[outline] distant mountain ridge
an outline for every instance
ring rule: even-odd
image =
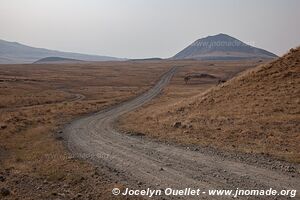
[[[44,48],[40,48],[32,47],[15,42],[9,42],[4,40],[0,40],[0,64],[11,64],[32,63],[46,57],[60,57],[68,59],[72,59],[86,61],[111,61],[126,60],[124,59],[106,56],[91,55],[78,53],[66,52],[46,49]]]
[[[130,61],[159,61],[164,60],[162,58],[154,57],[152,58],[144,58],[134,59],[130,59]]]
[[[85,62],[85,61],[74,59],[65,58],[59,57],[45,57],[47,58],[43,58],[38,60],[32,63],[35,64],[46,64],[50,63],[48,64],[55,63],[70,63]]]
[[[197,40],[171,58],[174,59],[188,59],[211,60],[236,60],[243,59],[260,58],[265,59],[263,58],[269,59],[277,57],[277,55],[263,49],[257,48],[249,45],[235,38],[225,34],[221,34],[210,36]]]

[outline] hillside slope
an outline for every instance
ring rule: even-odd
[[[88,61],[104,61],[121,60],[121,59],[113,57],[93,55],[81,54],[77,53],[65,52],[53,50],[46,49],[42,48],[38,48],[32,47],[15,42],[9,42],[4,40],[0,40],[0,64],[13,64],[28,63],[32,63],[40,59],[47,57],[61,57],[71,59],[81,60]]]
[[[284,56],[272,62],[258,66],[223,84],[210,89],[204,93],[166,107],[165,106],[158,109],[152,105],[137,111],[126,116],[127,128],[134,131],[144,133],[163,140],[176,142],[186,144],[195,144],[217,148],[242,152],[270,154],[274,156],[295,162],[300,162],[300,90],[300,47],[295,50],[292,50]]]
[[[265,50],[248,45],[237,39],[228,35],[224,34],[217,34],[219,35],[210,36],[197,40],[174,56],[173,59],[188,59],[211,60],[230,60],[251,59],[271,59],[278,56],[274,54]]]

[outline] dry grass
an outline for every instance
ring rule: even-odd
[[[69,199],[73,198],[80,199],[110,199],[112,186],[121,185],[110,178],[108,172],[104,170],[97,171],[92,165],[78,160],[70,159],[70,155],[66,151],[62,142],[56,133],[63,125],[76,117],[86,113],[94,112],[134,96],[151,86],[163,72],[174,63],[169,62],[163,63],[148,62],[144,63],[138,62],[106,62],[103,63],[67,64],[59,65],[0,65],[0,172],[0,176],[5,177],[5,181],[0,182],[0,188],[4,187],[10,190],[11,194],[6,198],[11,199],[21,198],[26,199],[53,199],[62,198]]]
[[[148,104],[145,109],[141,109],[127,116],[130,129],[139,129],[161,139],[182,142],[193,141],[200,143],[195,138],[196,132],[181,134],[187,130],[171,128],[170,124],[177,120],[188,119],[178,111],[176,105],[181,105],[180,100],[185,106],[188,97],[197,96],[216,84],[216,80],[192,80],[187,86],[183,80],[185,75],[193,72],[208,73],[224,79],[232,76],[242,70],[252,67],[258,63],[250,62],[221,62],[217,63],[190,61],[137,61],[133,62],[109,62],[77,64],[49,65],[0,65],[0,176],[5,176],[5,181],[0,182],[0,188],[6,187],[12,192],[6,199],[68,199],[72,198],[81,199],[111,199],[111,189],[115,186],[122,187],[121,183],[110,177],[110,172],[106,169],[96,170],[91,164],[71,158],[60,139],[56,133],[62,126],[76,117],[86,113],[94,112],[137,95],[154,84],[161,74],[173,65],[184,66],[165,90],[164,95]]]
[[[267,64],[263,64],[222,85],[213,87],[207,90],[211,85],[199,84],[200,89],[197,89],[197,84],[188,86],[181,84],[182,91],[178,93],[178,84],[177,80],[180,76],[176,78],[161,97],[144,107],[136,111],[125,116],[120,120],[121,124],[121,128],[131,131],[142,132],[149,136],[163,140],[186,144],[194,144],[204,146],[209,146],[224,150],[267,154],[293,162],[300,162],[300,149],[299,104],[300,94],[299,90],[300,78],[299,74],[300,64],[300,51],[298,49],[282,58]],[[172,125],[176,122],[181,122],[181,125],[178,129]],[[182,93],[181,96],[173,95]]]

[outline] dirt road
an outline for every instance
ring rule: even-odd
[[[237,161],[220,156],[203,153],[203,152],[157,142],[137,136],[130,136],[117,132],[114,128],[114,123],[119,116],[136,108],[149,101],[161,92],[175,73],[177,69],[175,66],[162,76],[159,82],[151,89],[145,93],[131,100],[89,116],[76,120],[67,126],[63,131],[67,146],[74,156],[87,159],[102,167],[109,168],[114,177],[120,181],[127,187],[145,189],[149,187],[152,189],[161,189],[169,187],[178,189],[191,188],[199,188],[204,191],[211,189],[234,189],[238,188],[247,189],[267,189],[271,188],[280,190],[283,189],[300,189],[300,183],[299,174],[282,172]],[[232,199],[229,197],[219,197],[203,194],[196,199]],[[262,197],[258,199],[276,199],[273,197]],[[287,197],[277,196],[277,199],[287,199]],[[181,197],[187,199],[192,197]]]

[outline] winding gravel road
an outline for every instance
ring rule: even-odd
[[[153,141],[142,137],[129,136],[118,132],[114,129],[114,123],[120,115],[133,110],[138,107],[148,102],[161,92],[176,72],[177,67],[173,67],[169,71],[165,73],[153,88],[141,95],[133,99],[97,113],[74,121],[64,129],[64,136],[68,148],[75,156],[93,161],[97,165],[111,169],[111,173],[127,187],[145,189],[149,187],[152,189],[160,189],[169,187],[179,189],[183,189],[189,187],[206,191],[209,189],[234,189],[238,188],[249,189],[267,189],[271,188],[280,190],[283,189],[300,189],[300,182],[299,175],[295,174],[277,171],[228,159],[217,155],[210,155],[197,151]],[[231,199],[231,197],[225,196],[219,197],[202,194],[196,199]],[[287,197],[277,196],[275,197],[261,197],[257,199],[287,199]],[[192,198],[191,196],[185,196],[181,198],[187,199]],[[239,199],[249,199],[249,197],[240,197]],[[172,197],[178,200],[178,197]]]

